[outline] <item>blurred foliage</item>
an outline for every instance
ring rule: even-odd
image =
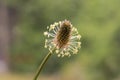
[[[119,6],[120,0],[57,0],[59,1],[53,0],[8,0],[8,6],[15,7],[19,12],[19,21],[17,25],[18,26],[14,28],[16,36],[12,48],[12,52],[11,56],[12,58],[11,62],[11,66],[13,70],[28,71],[32,71],[36,69],[36,68],[40,63],[40,62],[48,51],[48,50],[44,49],[44,39],[43,32],[46,30],[46,26],[48,26],[52,23],[56,21],[67,19],[71,21],[75,27],[77,27],[79,31],[82,36],[81,43],[82,41],[82,46],[81,50],[80,50],[76,60],[73,58],[77,56],[76,55],[73,57],[60,59],[55,56],[51,58],[46,66],[44,71],[53,72],[54,72],[59,69],[62,65],[66,65],[73,60],[80,63],[77,63],[81,65],[87,70],[86,77],[87,75],[91,76],[91,80],[112,80],[117,79],[120,75],[120,49],[119,51],[120,45],[120,9],[119,11],[120,5]],[[74,64],[73,62],[72,65]]]
[[[46,29],[46,26],[48,26],[55,21],[57,21],[67,19],[72,19],[74,15],[73,13],[77,13],[78,10],[73,9],[77,6],[79,7],[79,6],[78,2],[74,1],[76,2],[72,1],[72,2],[68,0],[65,1],[64,4],[68,4],[68,2],[71,6],[71,8],[68,6],[70,5],[60,6],[63,5],[63,1],[53,1],[56,3],[54,3],[50,1],[47,2],[48,3],[50,4],[49,9],[47,5],[45,0],[39,0],[33,1],[31,0],[27,1],[15,0],[11,1],[12,0],[8,1],[8,6],[13,7],[14,7],[18,10],[19,18],[20,19],[16,28],[14,29],[16,37],[12,48],[12,54],[11,56],[13,61],[11,61],[11,67],[15,70],[24,71],[28,71],[33,70],[36,66],[37,63],[39,66],[40,62],[47,53],[48,51],[47,52],[44,48],[44,38],[43,33]],[[52,70],[53,72],[61,66],[59,65],[63,65],[62,64],[61,62],[64,62],[64,60],[68,60],[65,57],[63,61],[61,61],[58,62],[60,63],[56,63],[56,62],[57,57],[56,57],[51,60],[50,65],[49,64],[47,65],[52,67],[48,70],[45,71],[47,71]],[[56,66],[55,63],[58,64]],[[53,65],[53,66],[51,65],[52,63]],[[74,2],[75,4],[72,3]],[[34,63],[36,62],[36,64]],[[58,9],[59,8],[61,9]]]

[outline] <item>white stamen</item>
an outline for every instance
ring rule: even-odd
[[[56,50],[56,53],[59,53],[59,50]]]
[[[48,36],[48,32],[44,32],[45,37],[47,34]]]

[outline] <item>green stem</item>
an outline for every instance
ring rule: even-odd
[[[38,77],[43,67],[49,58],[52,54],[50,51],[44,58],[38,69],[36,74],[33,80],[37,80]],[[54,52],[56,50],[54,49],[51,51]]]

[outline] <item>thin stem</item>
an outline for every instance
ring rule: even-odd
[[[50,51],[44,58],[38,69],[36,74],[33,80],[37,80],[38,77],[42,69],[49,58],[52,54]],[[52,51],[53,53],[55,51],[55,47]]]

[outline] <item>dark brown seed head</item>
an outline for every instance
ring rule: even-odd
[[[70,36],[71,32],[71,23],[68,21],[66,20],[62,22],[61,25],[60,30],[58,32],[56,37],[57,41],[57,46],[60,48],[62,48],[66,46],[69,41]]]

